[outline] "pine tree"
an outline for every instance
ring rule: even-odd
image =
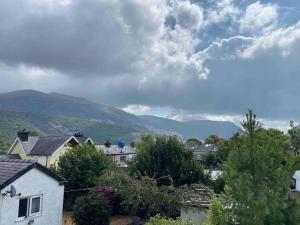
[[[285,152],[283,147],[282,140],[274,137],[263,131],[262,124],[256,121],[256,115],[250,110],[242,124],[244,130],[243,134],[233,145],[227,162],[224,167],[224,173],[226,182],[232,191],[231,196],[231,204],[233,214],[239,224],[246,225],[283,225],[294,215],[288,215],[287,211],[292,200],[289,197],[289,190],[291,179],[293,172],[294,159]],[[296,220],[293,224],[297,224]]]

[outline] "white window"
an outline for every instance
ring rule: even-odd
[[[32,217],[41,214],[42,200],[42,196],[33,196],[31,197],[30,197],[19,199],[19,203],[18,218],[21,219],[29,217]]]

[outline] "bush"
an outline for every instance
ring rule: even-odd
[[[156,217],[151,218],[149,222],[146,223],[146,225],[194,225],[190,222],[183,222],[179,220],[176,220],[168,218],[164,218],[160,216],[156,216]]]
[[[73,211],[73,220],[76,225],[109,225],[110,221],[111,209],[110,211],[109,201],[104,197],[98,194],[94,193],[90,193],[77,199],[74,206]]]
[[[110,171],[106,174],[102,176],[101,181],[100,181],[102,185],[106,185],[112,188],[112,190],[116,191],[121,198],[120,209],[120,213],[135,215],[139,216],[143,218],[149,218],[158,214],[160,214],[164,216],[176,218],[179,214],[179,210],[181,205],[180,201],[181,199],[180,193],[174,187],[162,186],[161,187],[157,186],[156,180],[148,177],[142,177],[139,179],[131,177],[123,172]]]

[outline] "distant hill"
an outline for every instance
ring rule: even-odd
[[[110,123],[140,128],[142,127],[142,121],[137,117],[131,114],[117,108],[96,103],[90,101],[83,98],[74,97],[56,93],[52,93],[48,94],[41,92],[30,90],[21,90],[23,91],[18,91],[0,94],[0,110],[12,111],[19,112],[24,112],[41,113],[54,115],[68,117],[73,117],[83,119],[91,119],[96,120],[100,122]]]
[[[132,141],[137,135],[140,131],[132,128],[90,120],[81,119],[68,117],[63,117],[52,115],[23,112],[0,111],[0,140],[6,140],[11,143],[16,137],[18,131],[24,128],[30,131],[34,131],[40,135],[53,135],[72,134],[76,131],[82,131],[86,136],[90,136],[96,143],[103,143],[109,138],[112,142],[116,142],[121,139],[128,142]]]
[[[238,131],[239,127],[234,124],[235,123],[229,122],[218,121],[198,120],[185,122],[181,122],[174,120],[148,115],[140,116],[143,120],[147,122],[147,128],[156,132],[168,133],[173,134],[171,133],[177,134],[181,136],[185,139],[193,137],[203,139],[212,134],[216,134],[221,137],[228,138],[232,136],[232,134]]]
[[[10,141],[15,138],[17,131],[24,128],[34,130],[42,134],[68,134],[72,133],[76,130],[81,131],[90,136],[98,143],[102,143],[107,139],[114,141],[121,139],[129,142],[143,132],[150,132],[158,134],[175,134],[185,139],[194,137],[203,139],[211,134],[216,134],[225,138],[229,137],[239,128],[230,122],[222,122],[202,120],[196,121],[183,122],[152,116],[136,116],[119,109],[90,101],[86,99],[55,93],[48,94],[41,92],[30,90],[18,91],[0,94],[0,137]]]

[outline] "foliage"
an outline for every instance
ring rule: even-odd
[[[8,151],[10,147],[10,144],[4,139],[0,139],[0,154],[6,154]]]
[[[155,138],[150,135],[146,135],[141,137],[141,141],[137,145],[137,154],[131,165],[129,169],[132,174],[138,173],[144,176],[149,176],[158,179],[162,177],[170,176],[172,179],[175,185],[180,186],[178,185],[189,184],[197,182],[203,177],[203,171],[200,165],[196,161],[192,152],[185,150],[184,145],[176,137],[166,136],[158,136]]]
[[[250,110],[246,119],[242,123],[244,130],[244,135],[240,137],[234,143],[230,152],[228,160],[225,164],[225,180],[231,190],[231,204],[234,216],[239,223],[245,225],[279,225],[284,224],[288,217],[293,217],[288,211],[288,206],[291,202],[288,196],[291,179],[293,173],[294,161],[293,157],[287,154],[284,148],[284,144],[282,138],[276,138],[273,131],[268,132],[262,129],[262,125],[256,120],[256,115]]]
[[[223,139],[214,134],[211,135],[205,139],[205,144],[218,144],[222,139],[223,141]]]
[[[68,151],[63,155],[59,159],[57,166],[57,171],[59,175],[67,179],[66,190],[94,187],[96,184],[97,179],[102,173],[106,169],[107,169],[113,165],[111,159],[102,152],[97,150],[94,145],[85,144],[77,147],[73,150]]]
[[[90,193],[77,199],[74,206],[73,211],[73,221],[74,221],[76,225],[109,225],[110,221],[110,217],[111,213],[108,200],[104,197],[98,194],[92,193]]]
[[[112,215],[115,215],[119,213],[120,209],[120,204],[121,200],[119,195],[114,191],[110,188],[105,186],[104,187],[100,187],[96,192],[104,197],[109,201],[109,205],[112,211]]]
[[[120,196],[121,200],[121,206],[120,213],[135,215],[146,218],[160,214],[164,216],[176,218],[179,214],[178,210],[180,207],[180,202],[181,196],[178,190],[173,187],[164,186],[158,187],[155,180],[148,177],[142,177],[139,179],[130,176],[124,172],[120,171],[107,171],[100,179],[99,184],[109,186],[113,190]]]
[[[189,138],[191,139],[186,140],[186,144],[189,145],[202,145],[202,143],[199,139],[193,138]]]
[[[179,220],[169,219],[171,218],[165,218],[160,216],[156,216],[149,219],[151,220],[145,224],[148,225],[194,225],[190,222],[183,222]]]
[[[224,180],[223,176],[219,176],[217,179],[211,182],[212,183],[211,185],[215,193],[220,194],[224,191],[225,184],[225,180]]]
[[[208,215],[208,222],[204,225],[229,225],[229,220],[224,208],[220,202],[216,199],[215,198],[211,200],[211,204]]]
[[[65,207],[71,207],[77,197],[85,193],[87,188],[95,187],[97,185],[97,181],[98,177],[102,175],[103,171],[113,166],[111,159],[102,152],[97,150],[93,145],[85,144],[77,147],[73,150],[70,150],[60,157],[58,162],[56,168],[54,168],[55,172],[66,179],[65,189],[67,192],[65,198]]]
[[[202,163],[204,167],[204,168],[209,169],[213,169],[218,167],[218,160],[216,152],[209,151],[209,152],[204,153],[202,156]]]
[[[288,129],[288,133],[290,138],[290,143],[292,148],[295,153],[300,150],[300,128],[298,126],[294,126],[294,124],[292,120],[290,124],[291,129],[289,131]]]

